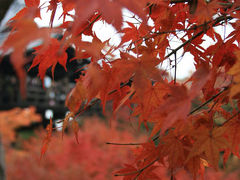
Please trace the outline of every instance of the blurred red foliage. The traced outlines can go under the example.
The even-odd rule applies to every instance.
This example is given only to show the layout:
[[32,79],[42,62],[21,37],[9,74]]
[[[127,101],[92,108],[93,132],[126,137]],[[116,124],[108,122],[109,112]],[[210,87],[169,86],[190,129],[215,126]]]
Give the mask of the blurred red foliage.
[[[59,137],[62,133],[54,133],[51,140],[50,146],[46,154],[41,161],[39,161],[41,146],[41,138],[31,138],[30,140],[23,143],[23,149],[8,149],[6,154],[7,174],[7,179],[12,180],[33,180],[31,179],[40,180],[63,180],[68,179],[73,180],[77,179],[90,180],[122,179],[122,177],[114,177],[113,172],[121,167],[123,163],[131,159],[131,152],[129,148],[110,145],[106,145],[106,141],[126,142],[137,141],[143,141],[144,137],[135,137],[129,132],[125,130],[118,130],[114,127],[111,128],[97,118],[90,119],[87,119],[78,134],[79,144],[77,144],[72,132],[64,135],[63,140]],[[36,133],[40,135],[45,133],[41,131]]]
[[[43,130],[38,130],[36,133],[37,136],[28,140],[24,140],[13,138],[4,140],[10,140],[8,144],[14,140],[18,144],[19,148],[14,148],[10,146],[6,146],[6,156],[7,178],[9,180],[63,180],[67,179],[71,180],[75,180],[79,179],[84,180],[118,180],[122,179],[127,180],[129,176],[121,177],[123,176],[115,177],[116,170],[121,168],[125,162],[136,163],[136,152],[141,152],[141,147],[130,146],[131,151],[129,151],[129,146],[123,146],[107,145],[106,142],[144,142],[146,136],[134,136],[132,132],[123,125],[126,121],[121,123],[114,121],[111,127],[107,126],[105,121],[104,121],[99,118],[83,118],[84,122],[78,133],[79,145],[73,135],[73,130],[69,129],[68,133],[64,134],[63,141],[61,137],[61,133],[54,132],[51,141],[49,149],[43,159],[40,162],[41,141],[44,134]],[[10,124],[14,120],[18,121],[19,118],[26,117],[25,125],[37,120],[38,115],[34,113],[34,108],[26,109],[21,111],[17,108],[0,114],[2,118],[4,115],[9,114],[14,118],[9,122],[5,121],[5,124]],[[222,171],[216,172],[209,170],[207,170],[204,175],[204,179],[217,180],[227,180],[238,179],[238,171],[233,171],[228,174]],[[156,168],[152,171],[157,177],[161,177],[161,180],[168,180],[171,178],[167,167],[169,165],[164,166],[156,162]],[[192,176],[181,168],[176,173],[177,180],[191,180]],[[9,128],[9,133],[14,134],[13,128],[11,132]],[[2,133],[5,138],[5,129]],[[26,115],[30,112],[31,116]],[[11,127],[18,127],[16,125]],[[238,164],[233,165],[237,166]]]

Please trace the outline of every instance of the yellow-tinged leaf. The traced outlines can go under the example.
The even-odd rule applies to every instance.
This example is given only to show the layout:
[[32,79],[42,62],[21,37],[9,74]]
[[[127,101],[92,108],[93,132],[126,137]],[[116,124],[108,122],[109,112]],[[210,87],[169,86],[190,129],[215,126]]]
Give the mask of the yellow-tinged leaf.
[[200,128],[198,132],[199,132],[197,136],[196,134],[196,142],[194,143],[192,148],[190,152],[186,161],[186,162],[191,158],[200,155],[205,155],[206,159],[206,160],[211,166],[217,170],[218,168],[218,164],[220,156],[219,155],[219,151],[224,149],[228,147],[229,146],[227,140],[223,137],[223,133],[224,133],[226,129],[223,127],[219,127],[221,128],[215,128],[211,130],[210,130],[206,128],[204,129]]

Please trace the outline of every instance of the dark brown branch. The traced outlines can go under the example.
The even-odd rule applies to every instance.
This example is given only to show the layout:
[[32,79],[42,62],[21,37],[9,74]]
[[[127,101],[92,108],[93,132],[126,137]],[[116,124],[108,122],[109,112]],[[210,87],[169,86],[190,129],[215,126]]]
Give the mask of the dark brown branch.
[[212,27],[216,26],[218,23],[224,20],[231,20],[232,18],[231,16],[227,16],[227,17],[224,15],[223,15],[219,17],[212,21],[215,22],[210,26],[204,26],[204,30],[201,31],[196,34],[189,39],[179,46],[174,50],[163,58],[165,59],[171,56],[172,55],[187,44],[191,42],[191,41],[195,39],[204,33]]
[[170,53],[163,58],[166,59],[177,52],[177,51],[183,47],[187,44],[191,42],[191,41],[195,39],[204,33],[206,31],[201,30],[203,31],[198,32],[197,34],[193,36],[189,39],[183,43],[175,49]]
[[[113,145],[124,145],[122,146],[127,145],[127,146],[130,145],[140,145],[144,144],[144,142],[140,143],[120,143],[110,142],[106,142],[106,144]],[[151,141],[153,141],[153,142],[157,140],[158,138],[159,140],[159,136],[154,137]]]
[[[175,30],[169,31],[157,32],[152,35],[149,37],[143,37],[144,41],[148,40],[149,39],[155,37],[159,35],[171,33],[183,31],[186,31],[198,29],[199,27],[203,27],[204,29],[196,34],[179,46],[170,53],[163,58],[166,59],[170,57],[170,56],[174,54],[183,47],[187,44],[191,42],[191,41],[195,39],[204,33],[212,27],[216,26],[218,23],[224,20],[230,20],[233,18],[229,16],[227,17],[224,15],[219,17],[214,20],[213,20],[206,22],[203,24],[186,29]],[[207,25],[211,23],[214,22],[212,25],[212,26]],[[134,42],[136,42],[140,40],[140,39],[136,41]]]
[[[100,101],[100,99],[96,99],[94,100],[88,105],[84,108],[78,111],[80,112],[76,113],[76,117],[80,115],[82,113],[88,109],[89,109],[98,102]],[[126,86],[130,86],[132,82],[132,78],[134,77],[131,77],[128,82],[124,83],[119,87],[122,88]],[[108,93],[108,95],[110,95],[118,91],[116,90],[114,90]]]
[[[184,3],[188,3],[192,0],[170,0],[170,4]],[[232,7],[233,3],[227,2],[218,2],[219,5],[226,7]]]
[[188,0],[170,0],[170,3],[172,4],[175,3],[173,4],[180,3],[186,3],[190,1]]
[[208,111],[208,113],[210,113],[218,102],[218,101],[217,99]]
[[[213,20],[208,21],[200,25],[191,27],[192,28],[176,30],[169,31],[157,32],[152,35],[148,36],[141,37],[141,38],[131,43],[129,46],[132,44],[134,44],[139,41],[143,39],[143,41],[145,41],[151,38],[153,38],[159,35],[171,33],[183,31],[195,30],[199,28],[199,27],[203,27],[203,30],[199,32],[186,41],[175,49],[170,53],[163,58],[166,59],[170,57],[170,56],[174,54],[183,47],[187,44],[189,43],[204,33],[212,27],[214,27],[219,23],[224,20],[229,20],[234,19],[230,16],[222,15]],[[232,11],[235,11],[239,9],[240,8],[236,8]],[[210,25],[208,25],[212,23],[214,24]]]
[[229,88],[227,87],[224,88],[224,89],[215,95],[213,96],[202,104],[197,107],[191,111],[188,115],[188,116],[191,115],[203,107],[207,104],[212,101],[220,95]]
[[131,145],[141,145],[144,143],[120,143],[110,142],[106,142],[106,144],[113,145],[128,145],[126,146]]
[[[227,87],[224,88],[224,89],[215,95],[213,96],[202,104],[197,107],[191,111],[188,115],[188,116],[191,115],[203,107],[207,104],[212,101],[220,95],[229,88]],[[159,135],[157,136],[152,140],[155,141],[161,137]],[[238,115],[240,112],[240,111],[237,113]],[[236,116],[235,114],[234,118]],[[233,118],[232,116],[231,120]]]
[[240,111],[239,111],[236,113],[228,119],[223,123],[220,125],[223,126],[227,123],[231,121],[229,120],[231,120],[236,117],[236,116],[240,114]]
[[95,23],[101,16],[101,14],[99,14],[96,18],[87,25],[87,27],[82,30],[78,35],[79,36],[85,32],[89,27],[92,27],[90,26],[94,24],[92,23]]
[[174,58],[174,63],[175,61],[174,70],[174,84],[176,84],[176,80],[177,76],[176,78],[177,74],[177,60],[176,53],[175,51]]
[[[132,82],[132,78],[134,77],[131,77],[128,82],[124,83],[119,87],[122,88],[126,86],[131,86]],[[112,91],[107,94],[110,95],[118,91],[116,89]]]
[[126,176],[136,174],[138,175],[135,177],[135,179],[146,169],[152,165],[160,159],[158,158],[156,159],[142,168],[136,171],[131,172],[127,173],[120,174],[116,174],[113,176]]

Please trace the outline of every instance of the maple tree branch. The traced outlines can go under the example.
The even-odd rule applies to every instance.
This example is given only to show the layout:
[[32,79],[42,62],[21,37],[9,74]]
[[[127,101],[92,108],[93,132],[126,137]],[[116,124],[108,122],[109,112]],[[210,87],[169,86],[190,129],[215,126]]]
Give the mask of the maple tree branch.
[[[131,77],[128,82],[124,83],[119,87],[122,88],[126,86],[131,86],[132,82],[132,78],[134,77]],[[117,90],[117,89],[113,90],[112,91],[107,94],[110,95],[118,91]]]
[[[191,37],[191,38],[187,40],[170,53],[163,58],[166,59],[172,55],[187,44],[191,42],[191,41],[195,39],[204,33],[212,27],[216,26],[218,23],[224,20],[229,20],[234,19],[230,16],[222,15],[213,20],[210,20],[202,24],[198,25],[194,25],[194,26],[187,29],[183,29],[168,31],[157,32],[153,32],[153,35],[141,37],[141,38],[131,43],[132,44],[134,44],[139,41],[143,39],[143,41],[145,41],[151,38],[153,38],[159,35],[172,33],[177,32],[184,31],[195,30],[199,28],[199,27],[203,27],[203,30],[199,32],[195,35]],[[208,26],[208,24],[213,23],[211,22],[215,22],[210,26]],[[238,8],[236,8],[232,11],[237,10],[238,10]]]
[[177,60],[176,53],[175,51],[174,58],[175,63],[174,68],[174,84],[176,84],[177,68]]
[[[76,113],[76,118],[78,116],[83,112],[90,108],[98,102],[100,101],[100,99],[96,99],[92,101],[91,104],[90,104],[84,108],[78,111],[80,112]],[[130,86],[132,82],[132,78],[134,77],[131,77],[128,82],[124,83],[121,85],[120,84],[120,88],[122,88],[126,86]],[[112,91],[107,94],[110,95],[118,91],[115,89],[116,90],[112,90]]]
[[[113,145],[128,145],[126,146],[131,145],[141,145],[145,143],[146,142],[138,143],[122,143],[110,142],[106,142],[106,144]],[[153,142],[157,140],[158,140],[160,136],[159,135],[150,140],[153,141]]]
[[236,113],[224,122],[220,125],[223,126],[227,123],[231,121],[229,120],[231,120],[236,117],[236,116],[240,114],[240,111],[239,111]]
[[191,42],[191,41],[195,39],[204,33],[206,31],[201,30],[203,31],[198,32],[197,34],[193,36],[189,39],[183,43],[175,49],[170,53],[163,58],[166,59],[177,52],[177,51],[183,47],[187,44]]
[[[189,28],[179,29],[167,31],[155,32],[152,33],[154,34],[148,37],[146,36],[141,38],[144,38],[144,41],[149,40],[147,39],[153,38],[159,35],[173,33],[184,31],[196,30],[201,27],[207,27],[205,26],[213,22],[214,21],[217,23],[214,23],[214,26],[218,23],[223,20],[228,19],[230,20],[233,18],[229,16],[227,18],[225,17],[227,16],[223,15],[219,17],[214,20],[210,20],[202,24],[198,25],[194,24],[193,26]],[[141,40],[138,40],[134,42],[140,41]],[[238,8],[234,9],[237,10],[237,9]],[[203,32],[205,32],[204,30]]]
[[[159,35],[161,35],[166,34],[179,32],[184,31],[196,30],[200,27],[203,27],[207,25],[205,24],[209,24],[213,21],[211,20],[209,21],[208,21],[204,23],[199,25],[195,25],[195,24],[191,27],[190,28],[178,29],[166,31],[155,32],[151,32],[153,33],[153,35],[142,37],[144,40],[145,41],[151,38],[153,38]],[[134,42],[134,43],[139,41],[142,39],[139,39]]]
[[111,145],[128,145],[126,146],[131,145],[141,145],[144,143],[120,143],[110,142],[106,142],[106,144]]
[[[215,25],[222,21],[228,19],[229,19],[229,20],[233,18],[230,16],[226,17],[224,14],[223,16],[221,16],[217,18],[214,20],[213,20],[214,22],[212,26],[206,26],[205,26],[204,30],[203,30],[199,32],[183,43],[175,49],[170,53],[163,58],[165,59],[169,57],[175,53],[180,49],[190,42],[198,37],[204,33],[212,27],[217,26]],[[206,25],[206,23],[204,24]]]
[[[100,99],[94,99],[91,103],[82,109],[79,110],[75,115],[75,117],[78,117],[79,116],[84,112],[89,109],[94,105],[100,101]],[[122,88],[126,86],[131,86],[132,80],[133,77],[131,77],[128,82],[124,83],[121,85],[120,84],[120,88]],[[110,95],[118,91],[115,89],[108,93],[108,95]],[[64,121],[64,119],[62,119],[57,122],[60,123]]]
[[[207,104],[212,101],[220,95],[225,91],[229,88],[228,87],[224,87],[224,89],[215,95],[213,96],[209,99],[194,109],[187,115],[189,116],[191,115],[203,107]],[[157,136],[153,139],[151,140],[154,141],[155,141],[161,137],[159,135]],[[120,144],[116,143],[117,146],[117,144],[120,145],[131,145],[131,143],[127,144]],[[139,144],[137,143],[132,143],[137,145]],[[240,111],[238,112],[239,114],[240,112]],[[234,118],[236,116],[235,114]],[[233,118],[232,116],[231,120]]]
[[146,169],[152,165],[160,159],[158,158],[157,158],[142,168],[136,171],[131,172],[127,173],[119,174],[114,174],[114,176],[126,176],[136,174],[138,175],[133,179],[135,179]]
[[87,25],[87,27],[82,30],[78,35],[79,36],[85,32],[90,26],[91,28],[91,25],[97,21],[101,16],[101,14],[99,14],[96,18]]
[[[175,4],[180,3],[188,3],[192,0],[170,0],[170,4],[174,4],[173,3]],[[224,6],[230,7],[235,3],[225,2],[217,2],[219,5]]]
[[177,4],[175,3],[185,3],[191,1],[189,0],[170,0],[171,5],[173,3]]
[[215,103],[214,101],[214,103],[208,111],[208,113],[210,113],[218,102],[218,98]]
[[203,107],[207,104],[212,101],[220,95],[229,88],[227,87],[224,88],[224,89],[215,95],[213,96],[209,99],[194,109],[188,114],[188,116],[191,115]]
[[[209,24],[213,22],[215,20],[210,20],[202,24],[196,25],[197,24],[193,24],[190,28],[186,28],[173,30],[168,31],[154,32],[153,33],[157,35],[172,33],[184,31],[196,30],[201,27],[204,27]],[[152,37],[148,37],[151,38],[152,38]],[[156,36],[152,36],[154,37]]]

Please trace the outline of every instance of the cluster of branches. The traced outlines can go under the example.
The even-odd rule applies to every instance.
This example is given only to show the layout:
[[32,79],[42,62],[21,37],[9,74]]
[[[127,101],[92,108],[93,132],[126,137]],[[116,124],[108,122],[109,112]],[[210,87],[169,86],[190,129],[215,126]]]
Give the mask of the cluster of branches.
[[[203,173],[206,166],[211,167],[217,170],[220,157],[220,152],[224,151],[224,164],[232,153],[239,157],[240,133],[236,130],[240,127],[239,118],[239,99],[240,85],[239,70],[240,66],[239,53],[239,1],[220,1],[216,0],[208,1],[203,0],[181,1],[156,1],[94,0],[90,1],[82,0],[77,1],[67,0],[50,0],[48,4],[40,5],[38,0],[25,0],[26,7],[8,22],[13,29],[1,48],[4,54],[13,49],[11,60],[21,80],[22,93],[24,90],[25,73],[22,68],[24,63],[23,53],[28,44],[40,38],[44,44],[35,48],[36,55],[30,68],[38,66],[40,78],[43,80],[46,70],[51,67],[54,76],[54,69],[57,62],[66,68],[67,59],[66,48],[70,46],[75,48],[76,54],[74,60],[85,58],[90,58],[91,62],[85,71],[85,76],[79,77],[75,87],[69,94],[66,100],[66,105],[71,112],[63,119],[63,131],[68,124],[71,118],[76,137],[77,138],[78,127],[76,117],[100,100],[105,113],[105,104],[109,101],[113,101],[113,117],[124,105],[131,109],[130,117],[138,117],[139,125],[143,123],[150,132],[149,141],[142,143],[125,143],[121,145],[137,145],[134,162],[118,172],[115,176],[125,176],[125,179],[142,179],[155,178],[154,169],[161,164],[167,166],[173,179],[179,168],[183,168],[192,174],[194,178]],[[177,82],[177,62],[187,51],[193,55],[196,72],[183,83]],[[113,45],[110,40],[102,42],[93,30],[93,26],[100,21],[110,24],[114,27],[121,38],[121,42],[117,45]],[[33,19],[40,16],[40,11],[45,5],[51,13],[50,27],[38,28]],[[167,72],[159,66],[174,57],[174,75],[171,79]],[[42,155],[44,154],[50,142],[53,129],[52,120],[47,128],[47,134],[43,142]],[[61,5],[63,21],[60,26],[53,27],[57,8]],[[227,25],[233,27],[233,31],[228,35],[216,32],[215,27],[221,27],[225,30]],[[206,48],[202,46],[204,36],[211,38],[215,43]],[[182,43],[177,48],[171,49],[171,39],[172,35]],[[123,8],[128,9],[132,15],[128,20],[124,20],[122,12]],[[51,37],[55,33],[63,33],[63,38],[59,41]],[[192,107],[192,102],[197,99],[200,103],[199,107]],[[92,38],[90,42],[83,39],[86,35]],[[74,21],[65,20],[69,15]],[[75,14],[70,14],[71,10],[75,10]],[[15,39],[23,37],[20,42]],[[227,110],[227,106],[231,107],[231,111]],[[172,51],[166,54],[168,48]],[[117,145],[122,143],[107,143]],[[183,48],[183,53],[178,52]]]

